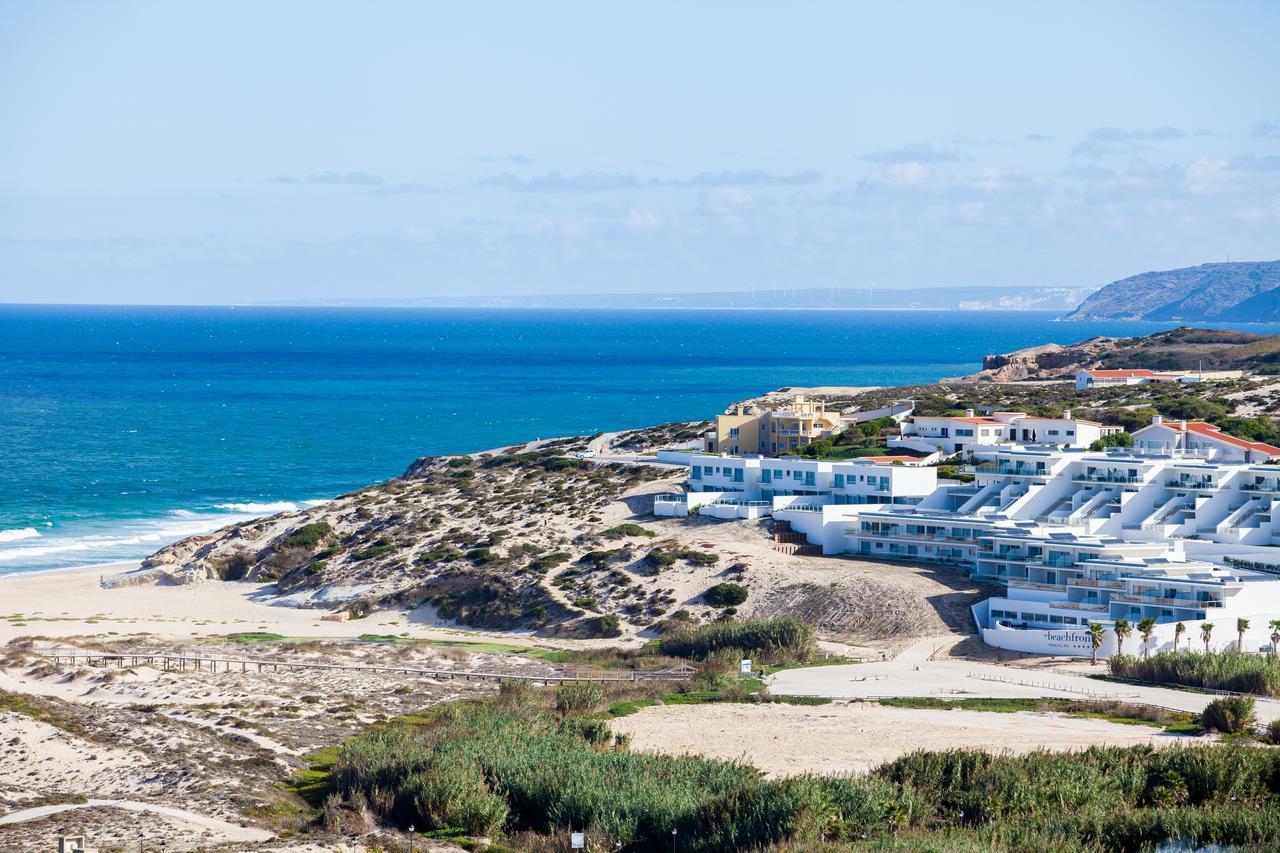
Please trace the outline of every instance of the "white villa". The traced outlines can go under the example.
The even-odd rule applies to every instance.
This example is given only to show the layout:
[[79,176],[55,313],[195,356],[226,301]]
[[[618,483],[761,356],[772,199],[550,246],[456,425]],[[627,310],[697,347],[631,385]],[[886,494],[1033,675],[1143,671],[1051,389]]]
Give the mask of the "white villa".
[[1241,378],[1245,373],[1239,370],[1197,371],[1166,371],[1158,372],[1147,369],[1103,369],[1092,368],[1078,371],[1075,378],[1076,390],[1128,385],[1147,384],[1158,382],[1198,382],[1212,380],[1227,380]]
[[1025,444],[1039,444],[1084,448],[1106,435],[1124,431],[1120,426],[1108,426],[1092,421],[1073,417],[1069,410],[1060,418],[1030,416],[1022,412],[995,412],[985,416],[976,416],[973,410],[967,410],[963,416],[912,416],[902,424],[900,436],[889,436],[888,445],[923,452],[941,451],[946,455],[992,449],[1002,445]]
[[[947,563],[968,567],[975,577],[1004,585],[1003,593],[975,605],[972,615],[986,643],[1003,648],[1038,653],[1088,656],[1092,650],[1086,627],[1096,622],[1108,629],[1100,655],[1115,654],[1115,620],[1156,619],[1151,651],[1202,643],[1201,624],[1213,624],[1209,646],[1222,649],[1237,643],[1236,619],[1248,619],[1244,648],[1269,647],[1269,620],[1280,618],[1280,575],[1238,567],[1243,564],[1280,567],[1280,467],[1280,448],[1227,436],[1209,424],[1159,421],[1134,433],[1135,447],[1091,452],[1072,445],[991,443],[971,470],[976,480],[970,485],[936,481],[936,469],[868,459],[841,461],[692,456],[687,494],[660,498],[654,509],[660,515],[681,515],[693,510],[723,518],[754,518],[770,514],[804,537],[812,551],[874,558]],[[1021,437],[1021,429],[1047,430],[1043,422],[1082,424],[1072,419],[1022,418],[997,419],[1005,443]],[[1141,642],[1135,633],[1125,650],[1136,653]]]
[[659,496],[654,511],[660,515],[685,515],[692,511],[718,518],[756,518],[771,514],[776,507],[832,505],[907,504],[918,502],[938,488],[936,468],[924,466],[919,458],[907,456],[870,457],[836,462],[792,457],[772,458],[703,454],[693,454],[689,459],[688,494]]

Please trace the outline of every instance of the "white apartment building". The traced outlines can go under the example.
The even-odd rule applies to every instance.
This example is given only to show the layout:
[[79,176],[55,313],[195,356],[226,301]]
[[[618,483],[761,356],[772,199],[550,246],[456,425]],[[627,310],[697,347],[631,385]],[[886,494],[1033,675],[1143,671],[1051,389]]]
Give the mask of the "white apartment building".
[[1076,390],[1127,385],[1148,384],[1155,382],[1194,382],[1239,379],[1245,374],[1241,370],[1212,371],[1166,371],[1158,372],[1147,369],[1086,369],[1076,373],[1075,382]]
[[976,416],[972,410],[967,410],[964,416],[912,416],[902,427],[900,436],[888,438],[888,445],[927,452],[940,449],[946,456],[961,452],[986,451],[1003,445],[1016,444],[1035,444],[1086,448],[1103,436],[1124,431],[1122,427],[1105,425],[1092,421],[1073,417],[1069,410],[1060,418],[1032,416],[1022,412],[994,412],[986,416]]
[[1212,459],[1264,462],[1280,458],[1280,448],[1263,443],[1250,441],[1225,434],[1217,426],[1199,421],[1165,421],[1159,416],[1154,416],[1152,424],[1133,433],[1135,449],[1161,452],[1174,451],[1186,451]]
[[[1146,445],[1095,452],[1043,446],[1000,446],[971,468],[975,479],[970,485],[936,484],[936,469],[877,464],[866,460],[845,462],[705,456],[692,459],[687,495],[674,497],[658,514],[683,515],[695,507],[720,517],[775,516],[825,553],[967,566],[976,578],[1004,585],[1004,591],[972,608],[975,621],[985,641],[1001,648],[1047,654],[1090,655],[1087,625],[1099,622],[1108,632],[1100,655],[1115,653],[1114,621],[1155,618],[1152,651],[1173,647],[1178,622],[1186,627],[1180,642],[1201,644],[1200,625],[1212,622],[1211,648],[1225,648],[1236,643],[1236,618],[1250,620],[1245,649],[1269,644],[1268,620],[1280,618],[1280,575],[1226,566],[1228,558],[1280,567],[1280,466],[1259,462],[1256,454],[1280,457],[1214,429],[1198,430],[1188,425],[1171,433],[1196,438],[1188,445],[1161,443],[1166,432],[1141,430]],[[1136,635],[1127,651],[1138,651]]]
[[728,455],[695,454],[690,456],[686,495],[661,495],[655,502],[655,514],[667,516],[681,516],[693,511],[721,518],[754,518],[770,514],[778,507],[819,507],[827,505],[859,505],[910,504],[934,492],[937,487],[937,468],[919,465],[915,457],[871,457],[841,461],[825,461],[795,457],[740,457]]

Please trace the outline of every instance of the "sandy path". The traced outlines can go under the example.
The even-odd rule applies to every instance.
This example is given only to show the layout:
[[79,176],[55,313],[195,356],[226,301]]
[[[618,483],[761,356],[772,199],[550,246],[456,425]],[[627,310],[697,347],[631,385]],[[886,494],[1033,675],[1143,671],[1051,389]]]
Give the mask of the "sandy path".
[[613,722],[613,730],[633,735],[632,750],[746,760],[772,776],[811,772],[831,774],[866,771],[911,751],[968,748],[1021,753],[1037,749],[1068,750],[1097,745],[1169,744],[1189,741],[1146,726],[1117,724],[1099,720],[1030,713],[989,713],[959,710],[909,710],[864,703],[822,706],[758,705],[723,703],[691,706],[654,706]]
[[273,838],[274,834],[265,830],[242,826],[180,809],[149,803],[125,800],[106,800],[90,799],[82,804],[65,804],[40,806],[11,813],[0,818],[0,824],[21,823],[74,809],[101,806],[119,808],[132,811],[147,812],[178,820],[218,834],[222,840],[240,842],[261,842]]
[[[782,671],[768,678],[769,689],[776,694],[819,696],[842,699],[893,697],[969,697],[1094,699],[1149,704],[1173,710],[1200,713],[1216,695],[1188,690],[1102,681],[1059,668],[1047,671],[961,661],[927,659],[926,651],[941,641],[932,638],[920,641],[894,660],[853,665],[802,668]],[[1262,724],[1280,718],[1280,700],[1257,697],[1256,712]]]

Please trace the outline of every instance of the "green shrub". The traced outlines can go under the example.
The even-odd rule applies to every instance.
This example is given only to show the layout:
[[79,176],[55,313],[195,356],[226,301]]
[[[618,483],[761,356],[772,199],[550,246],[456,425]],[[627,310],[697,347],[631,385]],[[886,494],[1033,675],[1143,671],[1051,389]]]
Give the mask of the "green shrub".
[[291,532],[279,542],[277,548],[286,549],[300,548],[313,549],[322,542],[332,537],[333,533],[332,529],[328,523],[321,521],[307,524],[300,527]]
[[746,655],[767,663],[783,663],[810,660],[816,649],[816,641],[812,627],[793,619],[755,619],[741,621],[727,620],[696,627],[680,627],[662,636],[658,647],[661,654],[683,658],[702,659],[719,649],[732,648],[741,650]]
[[1267,742],[1273,745],[1280,746],[1280,717],[1267,723],[1265,730]]
[[352,555],[352,560],[357,561],[364,561],[388,554],[396,551],[398,547],[384,539],[379,539],[369,546],[357,552]]
[[1116,656],[1109,660],[1111,674],[1119,677],[1267,696],[1280,696],[1280,659],[1270,656],[1246,654],[1231,650],[1219,652],[1182,651],[1177,653],[1161,652],[1144,659],[1128,656]]
[[466,552],[465,556],[475,565],[481,565],[496,561],[500,558],[496,553],[486,547],[472,549]]
[[605,699],[603,691],[598,685],[590,683],[571,684],[559,686],[556,692],[555,705],[557,712],[564,716],[579,716],[593,713],[604,704]]
[[731,607],[742,603],[748,598],[748,591],[746,587],[735,583],[719,583],[707,590],[703,595],[704,600],[709,604],[716,607]]
[[595,617],[589,621],[589,626],[591,631],[595,636],[604,637],[616,637],[622,635],[621,623],[619,617],[615,614],[605,614]]
[[1229,696],[1212,700],[1201,714],[1201,726],[1207,730],[1230,734],[1251,733],[1256,722],[1255,701],[1252,697],[1236,696]]
[[601,537],[612,539],[617,539],[627,537],[646,537],[651,538],[657,535],[655,532],[635,523],[623,523],[601,532]]
[[543,572],[547,571],[559,565],[569,561],[571,557],[569,554],[561,552],[556,552],[540,556],[533,560],[530,565],[538,571]]

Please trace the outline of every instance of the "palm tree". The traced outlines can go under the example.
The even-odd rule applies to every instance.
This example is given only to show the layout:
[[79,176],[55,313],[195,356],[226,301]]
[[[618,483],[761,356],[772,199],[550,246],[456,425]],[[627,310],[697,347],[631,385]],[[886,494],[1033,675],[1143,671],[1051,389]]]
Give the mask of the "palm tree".
[[1237,652],[1239,653],[1243,651],[1243,640],[1245,632],[1249,629],[1250,625],[1249,620],[1238,617],[1236,627],[1238,635],[1237,646]]
[[1105,635],[1105,630],[1101,623],[1089,623],[1087,631],[1091,642],[1092,655],[1091,653],[1091,663],[1096,664],[1097,660],[1097,653],[1103,642]]
[[1152,635],[1157,621],[1151,617],[1142,617],[1138,623],[1138,631],[1142,638],[1143,642],[1142,657],[1146,659],[1149,653],[1149,647]]
[[1206,653],[1208,653],[1210,641],[1214,626],[1212,622],[1203,622],[1200,627],[1201,636],[1205,646]]
[[1175,625],[1174,653],[1176,654],[1178,650],[1178,646],[1181,635],[1186,632],[1186,625],[1180,621]]
[[1130,636],[1131,632],[1130,623],[1124,619],[1117,619],[1114,623],[1113,630],[1116,636],[1117,642],[1117,654],[1123,655],[1123,645],[1125,640]]
[[1271,652],[1274,657],[1277,653],[1277,644],[1280,644],[1280,619],[1275,619],[1268,622],[1272,632],[1270,636],[1271,644]]

